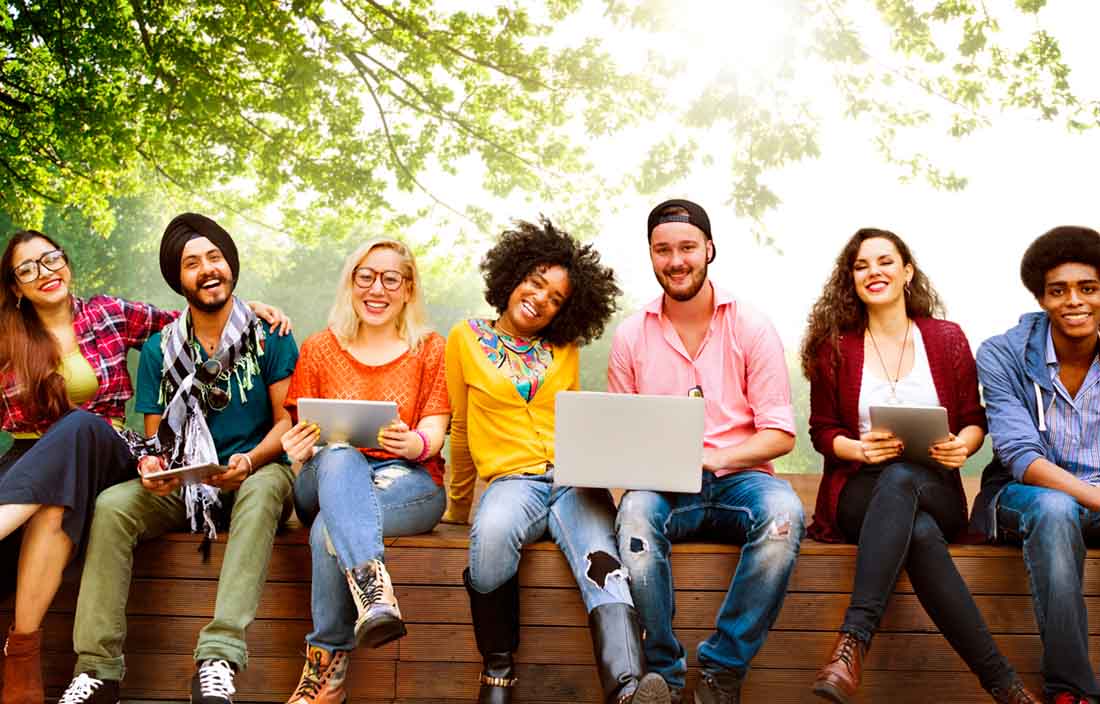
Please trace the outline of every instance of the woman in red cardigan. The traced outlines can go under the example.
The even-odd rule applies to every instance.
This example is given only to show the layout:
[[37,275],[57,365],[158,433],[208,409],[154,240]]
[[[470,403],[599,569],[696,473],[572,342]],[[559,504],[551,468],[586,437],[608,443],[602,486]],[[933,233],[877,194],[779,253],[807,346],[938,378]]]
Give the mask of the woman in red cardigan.
[[[987,421],[979,399],[975,363],[966,338],[958,325],[932,316],[942,315],[943,306],[926,276],[918,269],[907,245],[896,235],[885,230],[861,229],[846,244],[819,300],[813,306],[801,352],[802,369],[811,383],[810,433],[814,446],[824,457],[824,470],[809,536],[820,541],[858,543],[855,586],[831,659],[819,672],[812,691],[824,699],[847,704],[859,686],[863,661],[903,565],[920,601],[936,625],[997,702],[1037,703],[998,649],[948,551],[947,543],[965,531],[967,505],[958,469],[982,445]],[[894,403],[946,407],[951,438],[928,449],[928,463],[901,461],[902,443],[894,434],[870,431],[869,406]]]

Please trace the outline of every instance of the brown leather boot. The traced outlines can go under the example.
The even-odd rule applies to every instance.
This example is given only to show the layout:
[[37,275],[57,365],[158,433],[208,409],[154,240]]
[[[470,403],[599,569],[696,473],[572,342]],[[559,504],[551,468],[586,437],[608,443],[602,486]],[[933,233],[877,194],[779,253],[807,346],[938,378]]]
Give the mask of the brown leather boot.
[[4,675],[2,695],[2,704],[44,704],[44,691],[41,670],[40,654],[41,650],[41,629],[30,633],[18,633],[10,629],[4,648]]
[[287,704],[343,704],[346,700],[345,681],[348,664],[348,653],[344,651],[330,651],[320,647],[311,645],[307,647],[306,661],[298,685]]
[[994,687],[990,692],[994,702],[998,704],[1042,704],[1042,700],[1030,692],[1025,686],[1021,680],[1017,678],[1009,687],[1005,688]]
[[818,671],[812,690],[817,696],[839,704],[849,704],[861,682],[863,660],[868,647],[855,636],[849,633],[839,633],[829,662]]

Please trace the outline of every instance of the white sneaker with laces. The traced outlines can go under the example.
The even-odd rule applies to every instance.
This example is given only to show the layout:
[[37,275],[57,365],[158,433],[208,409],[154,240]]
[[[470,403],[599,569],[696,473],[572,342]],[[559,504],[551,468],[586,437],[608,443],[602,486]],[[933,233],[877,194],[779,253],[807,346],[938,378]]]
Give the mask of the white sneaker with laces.
[[225,660],[203,660],[191,681],[191,704],[232,704],[232,696],[235,692],[233,666]]
[[86,673],[80,673],[70,683],[60,697],[57,704],[119,704],[119,682],[114,680],[100,680]]

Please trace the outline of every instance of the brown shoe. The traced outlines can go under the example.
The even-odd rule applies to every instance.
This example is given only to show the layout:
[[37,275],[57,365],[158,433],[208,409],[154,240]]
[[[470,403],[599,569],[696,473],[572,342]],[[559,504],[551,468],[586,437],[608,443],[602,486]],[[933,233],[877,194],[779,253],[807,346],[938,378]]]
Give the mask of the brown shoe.
[[812,688],[813,693],[820,697],[839,704],[849,704],[861,682],[863,660],[868,647],[855,636],[849,633],[839,633],[829,662],[819,670]]
[[357,643],[371,648],[375,648],[406,635],[406,631],[390,578],[381,560],[372,560],[357,567],[346,571],[346,578],[357,609],[357,618],[354,629]]
[[2,696],[2,704],[44,704],[44,695],[40,658],[41,648],[41,629],[30,633],[18,633],[10,629],[4,647],[4,674]]
[[348,664],[348,653],[344,651],[330,651],[313,645],[307,647],[306,661],[297,687],[287,704],[342,704],[347,700],[344,685]]
[[1042,700],[1030,692],[1025,686],[1021,680],[1017,678],[1008,688],[995,688],[990,691],[993,701],[999,704],[1042,704]]

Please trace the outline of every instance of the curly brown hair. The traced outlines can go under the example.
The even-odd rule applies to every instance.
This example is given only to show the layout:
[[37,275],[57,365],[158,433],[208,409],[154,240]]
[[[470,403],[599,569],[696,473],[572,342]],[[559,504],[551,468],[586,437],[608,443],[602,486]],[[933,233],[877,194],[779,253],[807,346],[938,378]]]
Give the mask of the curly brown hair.
[[557,229],[543,216],[538,224],[518,220],[512,229],[504,232],[479,264],[485,281],[485,300],[501,314],[506,310],[511,293],[520,283],[534,272],[545,266],[560,266],[568,272],[571,293],[551,321],[539,332],[539,336],[554,345],[586,344],[600,337],[607,323],[617,308],[617,297],[621,294],[612,269],[602,264],[597,250],[590,244],[581,244],[566,232]]
[[853,268],[861,245],[869,239],[882,238],[890,241],[898,251],[904,264],[913,266],[914,274],[905,294],[906,313],[910,318],[923,317],[943,317],[945,310],[943,304],[928,278],[918,266],[909,248],[899,236],[887,230],[872,228],[861,228],[850,238],[836,259],[835,265],[820,297],[814,304],[808,317],[807,331],[803,339],[800,352],[802,372],[812,382],[814,378],[817,354],[821,344],[832,344],[834,363],[839,364],[839,338],[841,334],[861,331],[866,327],[868,318],[865,304],[858,298],[853,281]]

